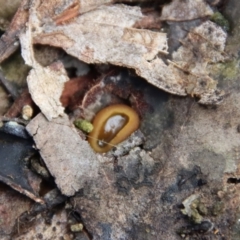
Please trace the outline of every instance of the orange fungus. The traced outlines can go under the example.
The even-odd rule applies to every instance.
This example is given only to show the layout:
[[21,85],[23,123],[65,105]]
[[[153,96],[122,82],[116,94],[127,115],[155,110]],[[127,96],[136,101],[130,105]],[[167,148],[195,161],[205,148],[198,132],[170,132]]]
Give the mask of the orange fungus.
[[122,104],[115,104],[117,105],[112,105],[105,108],[98,112],[95,117],[93,121],[93,125],[94,127],[93,131],[89,134],[88,141],[92,148],[97,152],[103,153],[109,151],[113,147],[119,143],[123,141],[135,131],[139,128],[140,121],[137,113],[133,109],[126,105]]

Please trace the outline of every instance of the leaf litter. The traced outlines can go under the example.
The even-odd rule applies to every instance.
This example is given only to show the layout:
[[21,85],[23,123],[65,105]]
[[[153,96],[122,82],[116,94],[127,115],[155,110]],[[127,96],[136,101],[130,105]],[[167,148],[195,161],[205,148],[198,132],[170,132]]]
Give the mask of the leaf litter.
[[[210,21],[206,21],[189,31],[186,38],[180,40],[182,46],[172,54],[172,60],[168,56],[167,34],[163,32],[137,28],[133,27],[145,17],[139,7],[129,6],[121,4],[104,5],[110,1],[95,4],[91,2],[83,6],[81,1],[70,1],[63,5],[61,1],[48,2],[33,1],[29,9],[29,18],[26,29],[20,36],[22,55],[26,63],[32,67],[27,79],[29,91],[33,100],[41,110],[42,114],[32,121],[27,128],[29,133],[33,136],[43,158],[51,173],[55,178],[58,186],[65,195],[72,195],[84,185],[80,180],[83,176],[75,171],[75,166],[78,152],[77,147],[78,143],[80,149],[84,149],[91,153],[87,159],[96,162],[92,151],[85,141],[78,137],[74,143],[72,136],[77,134],[70,126],[60,100],[64,85],[69,79],[63,66],[59,61],[43,68],[36,60],[33,52],[33,44],[43,44],[62,48],[69,54],[86,63],[105,64],[111,64],[134,69],[138,75],[156,87],[173,94],[184,96],[188,95],[197,96],[202,104],[217,104],[222,101],[223,93],[217,89],[217,82],[208,75],[207,64],[225,60],[224,50],[227,34],[219,27]],[[172,16],[166,13],[180,5],[179,1],[174,1],[164,7],[161,18],[175,21],[184,20],[178,11],[172,11]],[[185,20],[205,17],[212,14],[210,7],[202,1],[197,1],[200,6],[196,13]],[[72,172],[73,177],[70,181],[73,188],[69,190],[63,178],[64,168],[58,166],[59,162],[64,165],[72,161],[73,165],[69,164],[68,175]],[[48,133],[48,137],[46,141],[46,131],[40,131],[42,128],[41,124],[46,125],[48,129],[55,129],[52,134]],[[196,8],[190,0],[185,5],[188,9]],[[62,147],[52,148],[52,144],[60,141]],[[64,154],[65,150],[70,147],[69,141],[72,145],[72,151]],[[65,127],[66,133],[62,134],[61,126]],[[59,137],[61,131],[61,139]],[[50,156],[54,154],[54,158]],[[55,121],[60,121],[60,124]]]
[[[167,34],[146,29],[140,29],[134,28],[135,24],[144,18],[140,8],[123,5],[104,5],[86,13],[77,16],[70,21],[64,24],[59,24],[55,22],[54,17],[47,19],[38,17],[41,8],[34,4],[31,9],[30,14],[30,19],[34,19],[28,23],[33,26],[36,30],[32,32],[33,43],[49,45],[62,48],[69,54],[87,63],[96,63],[111,64],[135,69],[136,73],[158,88],[173,94],[185,96],[189,93],[189,86],[196,85],[191,91],[191,95],[203,98],[200,102],[203,104],[216,104],[221,101],[216,91],[217,87],[211,83],[212,81],[205,70],[208,63],[213,61],[220,50],[215,48],[215,41],[219,39],[219,35],[221,35],[220,44],[223,51],[226,39],[226,33],[214,23],[208,23],[211,34],[207,35],[201,36],[201,32],[195,34],[195,38],[190,37],[199,29],[193,29],[189,34],[187,39],[191,38],[190,46],[194,47],[189,51],[187,47],[177,50],[173,56],[173,63],[177,60],[177,64],[165,63],[168,56]],[[197,75],[192,74],[196,68],[191,64],[195,62],[199,62],[203,64],[199,67],[205,77],[204,81],[210,82],[210,84],[199,84],[201,81]],[[197,18],[207,16],[211,13],[207,8],[204,13],[195,14]],[[182,69],[177,67],[181,61],[189,65],[189,67]],[[196,46],[204,44],[201,42],[205,42],[205,47],[201,49],[200,53],[196,51]],[[189,79],[186,75],[186,71],[192,75]],[[184,56],[180,61],[178,56]],[[210,57],[208,52],[212,52]],[[222,61],[224,58],[218,59]]]
[[[209,77],[208,65],[227,60],[224,50],[227,34],[213,22],[203,20],[199,26],[192,28],[184,39],[180,39],[181,46],[169,57],[167,33],[154,30],[138,28],[140,22],[146,17],[141,10],[141,8],[122,4],[109,4],[114,2],[109,0],[97,1],[65,1],[56,0],[51,2],[43,1],[36,1],[29,3],[29,17],[25,29],[20,35],[20,40],[22,55],[26,63],[32,67],[27,80],[29,91],[33,100],[41,111],[27,126],[28,132],[32,135],[36,145],[48,169],[54,178],[59,189],[64,195],[72,196],[90,182],[99,179],[99,172],[104,170],[90,147],[83,136],[79,134],[65,113],[60,99],[66,83],[70,80],[62,63],[58,62],[44,67],[36,61],[33,50],[34,44],[42,44],[61,48],[68,54],[88,64],[109,64],[134,69],[137,75],[143,78],[152,85],[169,93],[182,96],[190,95],[199,99],[199,103],[213,105],[221,103],[224,93],[217,89],[217,81]],[[182,2],[176,0],[163,7],[162,13],[159,19],[163,21],[187,21],[210,16],[213,12],[209,6],[203,1],[199,0],[195,2],[189,1],[184,2],[185,9],[189,9],[187,14],[181,14]]]

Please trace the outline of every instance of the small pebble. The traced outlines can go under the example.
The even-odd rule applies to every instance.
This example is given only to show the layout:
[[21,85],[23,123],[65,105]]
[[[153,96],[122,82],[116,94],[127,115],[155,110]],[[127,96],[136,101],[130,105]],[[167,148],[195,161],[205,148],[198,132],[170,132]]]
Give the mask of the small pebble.
[[81,232],[83,229],[83,225],[80,223],[76,223],[78,224],[74,224],[70,226],[70,228],[72,232]]
[[31,106],[29,105],[25,105],[24,107],[23,105],[22,112],[22,118],[25,120],[30,120],[32,118],[33,114],[33,110]]

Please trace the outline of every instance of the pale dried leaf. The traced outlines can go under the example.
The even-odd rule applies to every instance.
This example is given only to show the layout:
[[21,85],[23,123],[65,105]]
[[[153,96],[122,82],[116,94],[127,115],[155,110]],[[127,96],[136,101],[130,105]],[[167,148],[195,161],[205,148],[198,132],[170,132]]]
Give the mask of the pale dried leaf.
[[85,183],[92,180],[98,176],[98,168],[99,164],[93,151],[87,141],[81,139],[79,135],[68,119],[67,115],[54,119],[50,123],[42,114],[38,114],[27,126],[27,130],[33,137],[37,147],[40,151],[40,153],[48,169],[54,178],[57,185],[60,190],[64,195],[71,196],[75,194],[79,189],[83,188]]
[[[53,24],[47,24],[41,27],[42,33],[40,34],[34,34],[34,41],[39,43],[48,44],[56,46],[60,46],[65,49],[68,53],[88,63],[100,62],[105,63],[112,63],[118,65],[134,65],[141,62],[140,61],[142,57],[145,61],[153,59],[159,52],[167,53],[167,41],[165,33],[159,33],[151,31],[131,28],[138,21],[143,18],[140,8],[136,7],[134,8],[122,5],[104,6],[76,18],[75,21],[63,26],[57,26]],[[134,60],[138,62],[134,64],[130,62]],[[128,55],[124,54],[128,51]]]
[[209,6],[204,0],[183,0],[185,1],[179,0],[174,0],[169,4],[164,6],[162,10],[161,20],[174,21],[184,21],[196,19],[205,17],[209,16],[213,14],[213,11]]
[[113,6],[103,6],[95,10],[78,17],[75,21],[63,26],[58,26],[51,24],[42,26],[42,34],[36,34],[34,38],[35,43],[47,44],[55,46],[62,47],[68,53],[88,63],[108,63],[130,67],[136,69],[137,73],[151,83],[160,88],[172,93],[180,95],[186,95],[184,88],[179,83],[179,79],[170,74],[166,64],[160,59],[156,57],[159,52],[167,54],[167,42],[166,33],[162,33],[139,29],[131,28],[135,23],[143,18],[140,8],[121,5]]
[[31,70],[27,79],[29,91],[34,101],[38,106],[49,121],[53,120],[52,119],[64,114],[64,107],[62,107],[62,103],[60,102],[60,98],[64,87],[64,83],[69,80],[65,70],[62,64],[59,62],[49,67],[43,67],[39,66]]
[[[173,60],[184,68],[188,66],[191,61],[192,63],[192,65],[201,64],[201,65],[209,63],[215,63],[220,61],[224,61],[226,57],[224,53],[225,44],[227,35],[221,27],[210,21],[207,21],[190,31],[186,39],[182,40],[182,45],[177,51],[173,53]],[[205,73],[205,68],[201,67],[195,72],[204,71]],[[194,58],[196,59],[192,62]]]
[[[102,6],[77,17],[72,21],[67,24],[61,25],[57,24],[52,20],[46,21],[40,18],[36,13],[41,9],[36,6],[32,6],[31,17],[33,24],[37,30],[32,33],[34,43],[46,44],[62,48],[69,54],[87,63],[108,63],[127,67],[135,69],[137,74],[145,79],[150,83],[161,89],[171,93],[184,96],[188,94],[195,95],[201,97],[205,96],[201,103],[218,103],[221,99],[216,91],[216,82],[207,75],[206,68],[208,63],[213,62],[222,61],[225,57],[223,53],[226,37],[226,35],[221,28],[212,23],[207,22],[201,26],[192,30],[188,35],[187,39],[181,41],[183,45],[180,49],[173,57],[173,63],[168,64],[160,58],[159,53],[167,54],[167,40],[166,33],[156,32],[144,29],[137,29],[133,26],[145,17],[141,12],[140,8],[123,5],[111,5],[109,6]],[[197,11],[203,5],[202,0],[197,8],[196,5],[190,6]],[[215,41],[219,38],[219,44]],[[208,9],[207,4],[204,5]]]
[[200,103],[205,104],[214,103],[218,103],[222,98],[222,94],[216,91],[217,82],[213,79],[209,77],[209,73],[207,67],[208,63],[214,63],[226,60],[226,54],[222,51],[224,51],[227,34],[218,26],[214,23],[210,21],[207,21],[190,31],[186,38],[182,41],[182,45],[177,51],[173,53],[173,61],[172,65],[176,67],[174,75],[183,75],[184,82],[187,93],[193,95],[201,96]]
[[61,104],[60,99],[64,87],[64,83],[69,80],[69,79],[62,63],[58,62],[53,64],[49,67],[44,67],[39,64],[35,59],[33,51],[31,32],[30,25],[25,32],[20,35],[20,39],[22,48],[22,55],[26,63],[33,68],[30,72],[27,78],[28,88],[33,100],[38,106],[49,121],[55,118],[64,113],[64,109]]

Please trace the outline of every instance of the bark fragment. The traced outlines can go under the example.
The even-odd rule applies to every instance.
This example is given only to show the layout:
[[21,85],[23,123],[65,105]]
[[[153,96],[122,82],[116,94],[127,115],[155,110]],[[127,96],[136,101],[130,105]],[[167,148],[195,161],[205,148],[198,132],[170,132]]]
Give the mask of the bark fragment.
[[53,119],[50,123],[42,114],[38,114],[27,126],[27,130],[33,137],[37,147],[48,169],[54,178],[57,185],[60,190],[64,195],[71,196],[81,189],[89,181],[93,181],[98,175],[98,168],[99,164],[94,153],[87,142],[81,139],[77,132],[71,124],[67,116],[66,115]]

